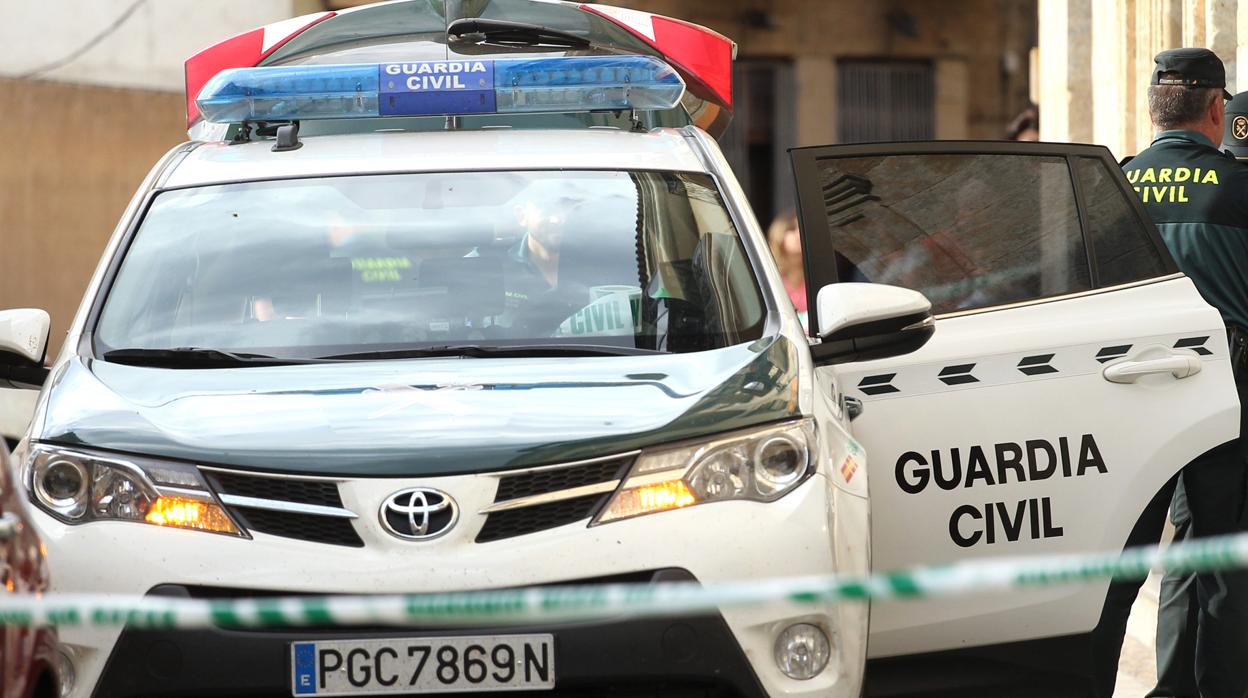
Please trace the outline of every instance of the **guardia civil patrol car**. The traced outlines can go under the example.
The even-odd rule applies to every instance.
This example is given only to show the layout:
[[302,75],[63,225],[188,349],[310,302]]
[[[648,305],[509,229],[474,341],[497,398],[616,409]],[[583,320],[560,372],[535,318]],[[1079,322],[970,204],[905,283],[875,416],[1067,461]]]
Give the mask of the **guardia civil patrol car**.
[[[707,583],[865,571],[972,558],[1120,548],[1145,505],[1173,473],[1198,454],[1235,436],[1237,413],[1221,320],[1175,267],[1107,151],[1091,146],[952,142],[803,148],[794,151],[810,300],[809,333],[798,322],[754,216],[714,140],[730,113],[732,42],[704,28],[645,13],[571,3],[499,0],[475,3],[397,2],[291,20],[223,41],[187,61],[191,138],[155,165],[122,217],[52,368],[44,370],[48,315],[31,309],[0,313],[5,380],[42,389],[15,460],[60,591],[223,599],[279,595],[392,593],[679,580]],[[1080,672],[1078,661],[1045,662],[1041,649],[1072,646],[1097,623],[1105,583],[929,602],[724,608],[720,613],[513,626],[160,630],[64,628],[72,696],[349,695],[519,691],[526,695],[859,696],[869,656],[872,692],[885,692],[935,666],[943,682],[999,679],[998,659],[1018,659],[1051,672]]]

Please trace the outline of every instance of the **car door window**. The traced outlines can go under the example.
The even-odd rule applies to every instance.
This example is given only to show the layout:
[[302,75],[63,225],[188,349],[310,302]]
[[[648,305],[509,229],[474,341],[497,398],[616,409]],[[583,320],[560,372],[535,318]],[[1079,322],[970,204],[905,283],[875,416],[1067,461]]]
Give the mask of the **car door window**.
[[1093,249],[1098,286],[1110,286],[1162,276],[1167,273],[1166,262],[1160,250],[1151,237],[1142,233],[1137,213],[1132,207],[1130,198],[1125,197],[1116,179],[1121,177],[1120,173],[1110,171],[1108,164],[1098,158],[1080,157],[1073,159],[1084,205],[1088,235]]
[[[822,158],[817,161],[817,179],[823,191],[823,210],[812,215],[824,224],[834,250],[837,280],[883,283],[919,290],[932,301],[934,313],[945,313],[1088,290],[1092,285],[1073,187],[1065,157],[950,153],[878,155]],[[812,213],[803,210],[804,223],[810,224]]]

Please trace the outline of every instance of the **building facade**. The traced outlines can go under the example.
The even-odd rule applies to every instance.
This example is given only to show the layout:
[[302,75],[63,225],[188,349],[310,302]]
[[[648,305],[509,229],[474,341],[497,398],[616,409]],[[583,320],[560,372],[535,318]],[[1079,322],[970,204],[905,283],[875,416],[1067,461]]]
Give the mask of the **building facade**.
[[739,50],[734,86],[735,121],[721,142],[763,223],[793,204],[787,148],[799,145],[917,139],[994,139],[1002,137],[1006,125],[1029,103],[1029,53],[1036,42],[1036,0],[893,0],[889,2],[855,2],[839,0],[607,0],[619,4],[700,23],[736,40]]

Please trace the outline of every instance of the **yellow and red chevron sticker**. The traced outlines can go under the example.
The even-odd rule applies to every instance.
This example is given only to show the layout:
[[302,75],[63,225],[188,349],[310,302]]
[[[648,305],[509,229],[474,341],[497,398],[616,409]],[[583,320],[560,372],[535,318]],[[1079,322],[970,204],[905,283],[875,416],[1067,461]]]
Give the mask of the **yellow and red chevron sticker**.
[[840,467],[840,471],[847,483],[849,482],[857,471],[858,467],[858,462],[851,456],[846,457],[844,461]]

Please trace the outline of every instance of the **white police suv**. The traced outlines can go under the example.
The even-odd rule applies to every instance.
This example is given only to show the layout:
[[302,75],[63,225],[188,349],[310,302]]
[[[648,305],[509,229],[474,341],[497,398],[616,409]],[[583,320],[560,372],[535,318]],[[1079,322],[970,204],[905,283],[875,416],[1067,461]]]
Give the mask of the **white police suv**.
[[[174,149],[153,168],[123,216],[50,373],[44,376],[47,316],[27,309],[0,313],[0,378],[43,389],[15,459],[52,565],[55,590],[215,599],[273,595],[393,593],[682,579],[707,583],[881,569],[972,557],[1120,548],[1147,501],[1184,462],[1234,436],[1237,413],[1220,319],[1175,268],[1105,149],[1087,146],[957,143],[808,148],[793,153],[807,256],[811,334],[803,332],[741,190],[706,128],[721,129],[729,106],[732,43],[708,30],[658,16],[579,4],[496,0],[479,3],[396,2],[296,20],[235,37],[188,60],[193,141]],[[291,629],[115,630],[64,629],[75,696],[336,695],[515,692],[563,696],[859,696],[868,649],[867,606],[724,608],[720,614],[471,628],[305,626]],[[884,660],[872,690],[954,651],[975,680],[974,655],[1076,640],[1097,622],[1104,584],[872,608],[869,654]]]

